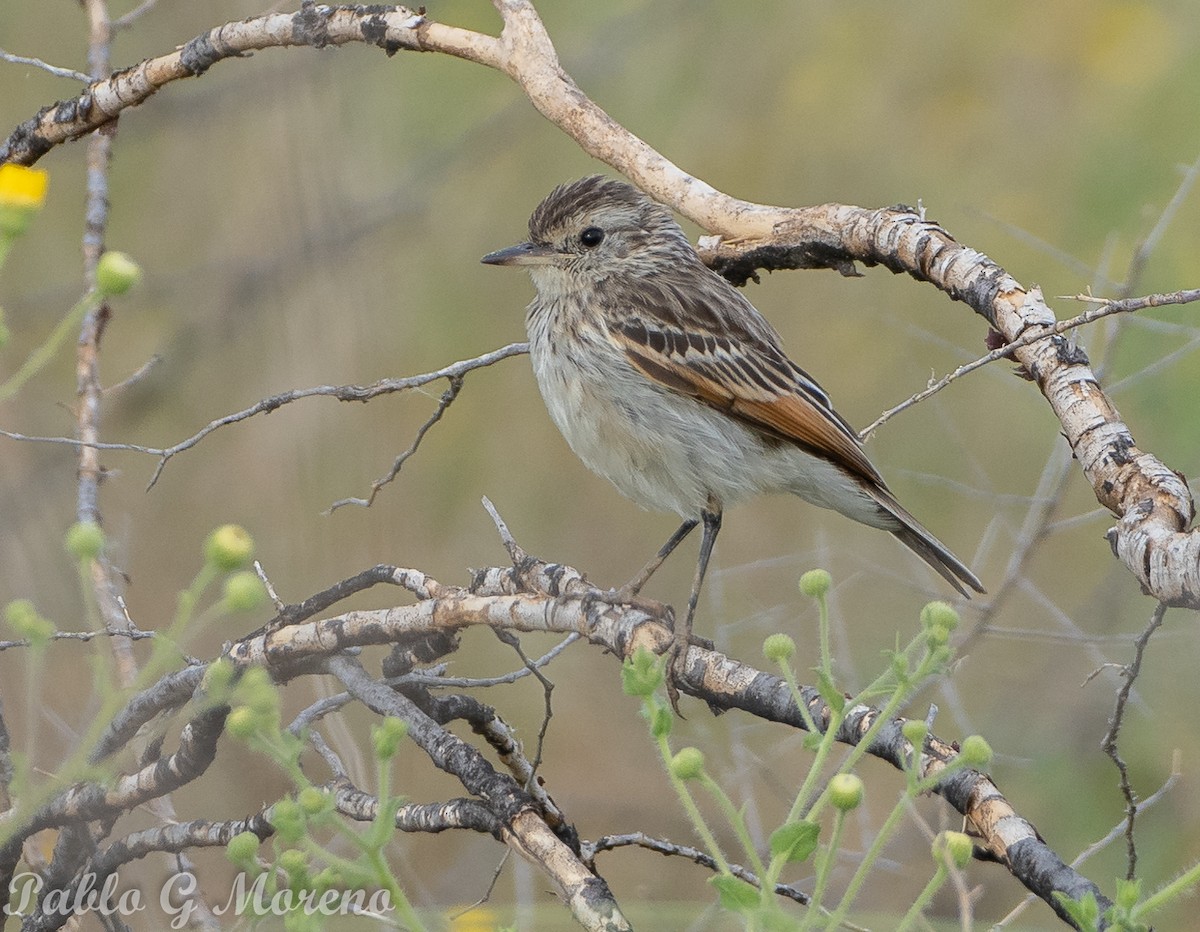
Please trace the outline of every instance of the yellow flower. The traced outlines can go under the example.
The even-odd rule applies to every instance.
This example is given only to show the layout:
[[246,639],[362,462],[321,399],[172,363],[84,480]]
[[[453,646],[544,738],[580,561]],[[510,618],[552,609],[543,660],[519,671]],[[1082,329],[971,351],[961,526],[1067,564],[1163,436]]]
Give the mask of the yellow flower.
[[0,164],[0,261],[1,263],[11,241],[26,230],[32,217],[44,202],[47,183],[47,172],[10,163]]
[[9,163],[0,165],[0,206],[30,209],[40,208],[44,202],[48,178],[46,171]]

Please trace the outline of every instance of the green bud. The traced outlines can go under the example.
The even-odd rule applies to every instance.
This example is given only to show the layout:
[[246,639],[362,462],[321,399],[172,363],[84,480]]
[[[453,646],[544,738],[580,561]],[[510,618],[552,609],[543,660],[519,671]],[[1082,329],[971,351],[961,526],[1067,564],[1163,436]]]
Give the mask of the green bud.
[[925,722],[917,720],[906,720],[902,726],[901,730],[904,737],[918,751],[922,749],[929,730]]
[[296,849],[289,849],[284,851],[279,855],[278,862],[279,866],[294,880],[307,876],[308,858],[304,852]]
[[128,254],[117,251],[108,251],[101,256],[96,269],[96,286],[100,293],[106,296],[117,296],[125,294],[139,282],[142,276],[141,268]]
[[824,597],[831,587],[831,575],[823,569],[814,569],[803,574],[799,581],[799,589],[804,595],[816,599]]
[[239,865],[248,863],[256,856],[260,843],[259,839],[253,832],[245,831],[234,836],[226,846],[226,854],[230,861]]
[[920,615],[921,624],[927,629],[938,628],[943,629],[947,634],[957,628],[960,620],[957,612],[948,604],[942,601],[933,601],[924,606]]
[[781,663],[788,660],[795,654],[796,646],[794,639],[786,634],[776,633],[765,639],[763,646],[763,654],[770,662]]
[[43,647],[53,639],[55,628],[52,622],[40,615],[31,601],[24,599],[18,599],[7,604],[5,608],[5,619],[17,637],[27,639],[32,647]]
[[11,239],[21,235],[27,230],[32,220],[34,212],[23,208],[10,206],[0,203],[0,237]]
[[836,774],[829,782],[829,794],[830,802],[838,809],[844,812],[852,810],[861,803],[864,793],[864,785],[862,780],[854,774]]
[[332,868],[327,866],[311,878],[312,888],[318,892],[323,892],[330,889],[341,889],[344,885],[341,873]]
[[935,861],[940,864],[950,864],[960,869],[964,868],[971,860],[973,853],[973,843],[969,836],[961,832],[951,831],[943,831],[934,838],[932,845],[932,854]]
[[699,778],[703,772],[704,764],[704,755],[697,747],[685,747],[675,754],[670,763],[670,773],[679,780],[691,780]]
[[270,675],[264,668],[255,666],[247,669],[237,684],[235,694],[241,703],[249,707],[256,715],[267,718],[279,715],[279,697],[278,692],[271,680]]
[[229,695],[236,670],[233,663],[226,658],[222,657],[209,664],[202,681],[202,687],[204,691],[212,701],[222,701]]
[[250,564],[254,553],[254,540],[241,525],[226,524],[213,531],[206,540],[204,551],[206,561],[217,569],[227,572],[244,568]]
[[252,736],[257,732],[260,718],[252,709],[246,706],[238,706],[231,711],[226,719],[225,727],[227,732],[234,737],[243,740]]
[[32,601],[25,599],[16,599],[8,603],[5,607],[5,617],[8,624],[15,627],[38,617],[38,613]]
[[959,756],[961,760],[969,766],[977,769],[986,767],[992,760],[993,752],[987,741],[981,735],[970,735],[963,740],[960,747]]
[[270,821],[275,828],[280,839],[285,844],[294,844],[305,835],[306,827],[305,814],[292,799],[284,798],[275,803],[270,812]]
[[944,628],[937,626],[926,628],[925,637],[927,646],[930,650],[947,647],[949,639],[949,632]]
[[93,560],[100,554],[105,542],[105,535],[100,526],[94,521],[82,521],[74,524],[68,529],[65,539],[65,545],[68,552],[79,560]]
[[315,786],[308,786],[299,791],[296,798],[298,804],[305,813],[310,816],[318,815],[330,808],[332,801],[328,794]]
[[372,738],[376,757],[381,760],[390,759],[396,754],[400,743],[407,734],[408,726],[403,720],[393,717],[385,717],[381,723],[372,729]]
[[256,574],[250,571],[242,571],[233,574],[226,579],[224,586],[222,606],[228,613],[254,611],[266,602],[267,596],[265,588]]
[[930,646],[928,654],[929,661],[935,669],[944,669],[953,657],[953,650],[946,645]]

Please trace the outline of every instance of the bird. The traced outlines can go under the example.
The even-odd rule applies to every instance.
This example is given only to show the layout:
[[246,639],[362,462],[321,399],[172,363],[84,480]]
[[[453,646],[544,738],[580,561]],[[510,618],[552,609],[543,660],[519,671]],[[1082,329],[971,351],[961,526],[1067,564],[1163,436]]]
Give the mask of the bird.
[[628,183],[598,174],[557,186],[531,213],[528,240],[484,255],[485,265],[525,267],[537,292],[525,314],[532,368],[549,414],[572,450],[586,466],[644,508],[677,513],[684,522],[621,594],[635,596],[656,569],[699,523],[703,533],[684,624],[675,628],[676,663],[686,651],[704,577],[726,508],[760,494],[785,492],[869,526],[889,531],[964,596],[985,591],[977,576],[898,502],[847,421],[835,410],[826,391],[785,353],[781,337],[743,293],[703,263],[670,210]]

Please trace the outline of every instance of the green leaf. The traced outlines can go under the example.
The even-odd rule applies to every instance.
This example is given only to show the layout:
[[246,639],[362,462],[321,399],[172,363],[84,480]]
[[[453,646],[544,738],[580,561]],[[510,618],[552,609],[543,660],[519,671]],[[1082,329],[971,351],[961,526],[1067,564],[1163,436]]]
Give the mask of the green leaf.
[[830,708],[836,713],[840,713],[845,705],[845,696],[836,686],[830,677],[823,671],[818,671],[818,691]]
[[653,653],[643,647],[638,649],[634,656],[622,666],[622,682],[623,690],[627,695],[645,697],[652,695],[665,681],[665,662]]
[[1118,906],[1127,911],[1136,906],[1141,897],[1141,880],[1118,880],[1115,901]]
[[783,857],[790,862],[801,862],[807,860],[817,848],[820,829],[818,824],[805,820],[801,820],[783,824],[771,834],[769,844],[772,857]]
[[722,874],[710,877],[709,882],[717,889],[721,906],[733,912],[746,913],[757,910],[760,905],[760,894],[758,888],[730,874]]
[[1093,932],[1097,929],[1100,911],[1094,894],[1090,891],[1077,901],[1072,899],[1060,891],[1054,891],[1055,898],[1075,925],[1083,932]]

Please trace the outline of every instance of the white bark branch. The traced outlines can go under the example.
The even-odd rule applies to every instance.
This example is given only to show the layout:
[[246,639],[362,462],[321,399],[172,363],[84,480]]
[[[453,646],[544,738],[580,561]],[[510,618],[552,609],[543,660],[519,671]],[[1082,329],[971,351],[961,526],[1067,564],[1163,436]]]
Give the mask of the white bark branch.
[[220,60],[275,46],[375,43],[390,54],[403,50],[445,53],[503,71],[519,85],[535,107],[585,149],[724,241],[700,251],[706,260],[733,278],[746,278],[758,268],[832,267],[849,274],[857,261],[907,273],[970,305],[1009,343],[1043,332],[1046,338],[1015,349],[1013,355],[1037,381],[1098,499],[1118,519],[1108,536],[1114,552],[1156,599],[1174,606],[1200,608],[1200,534],[1190,528],[1195,508],[1185,480],[1156,457],[1138,448],[1129,429],[1096,380],[1085,353],[1055,331],[1057,319],[1037,288],[1027,288],[984,255],[955,241],[945,230],[908,208],[872,210],[837,204],[795,209],[770,207],[734,199],[683,171],[623,127],[586,96],[560,66],[553,44],[529,0],[492,0],[504,23],[499,38],[434,22],[407,8],[301,6],[300,11],[257,17],[215,28],[170,54],[151,59],[92,84],[78,97],[52,106],[17,128],[0,149],[0,161],[34,162],[52,146],[94,130],[174,80],[199,75]]

